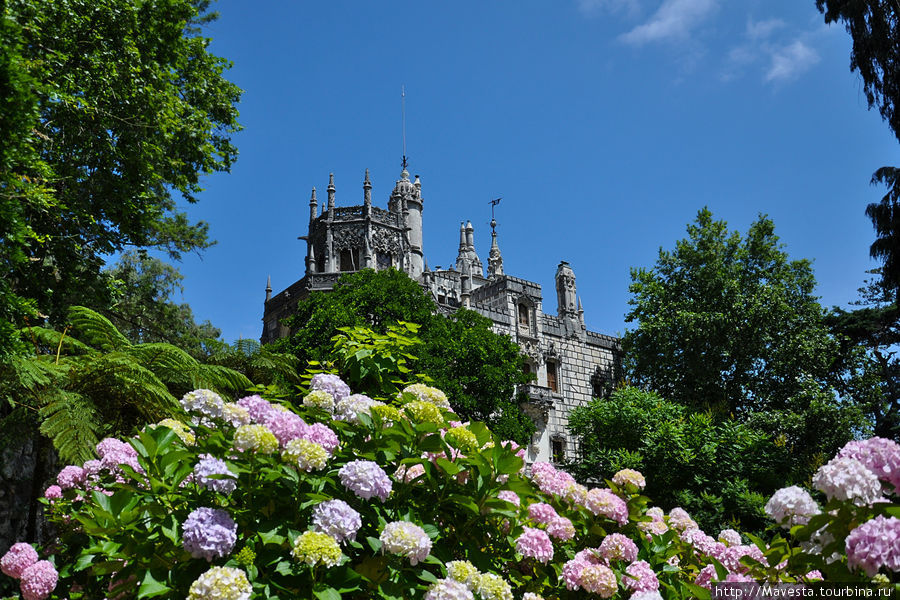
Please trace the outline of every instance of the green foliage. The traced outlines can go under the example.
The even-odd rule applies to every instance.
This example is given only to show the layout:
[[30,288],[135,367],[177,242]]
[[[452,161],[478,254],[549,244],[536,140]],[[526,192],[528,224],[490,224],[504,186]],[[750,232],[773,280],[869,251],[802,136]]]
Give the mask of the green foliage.
[[800,450],[785,442],[783,436],[767,433],[763,427],[744,424],[731,419],[718,419],[707,413],[693,413],[682,405],[665,400],[654,393],[627,386],[616,391],[607,399],[596,399],[572,411],[569,421],[570,430],[579,437],[582,451],[581,459],[572,465],[572,472],[582,480],[603,481],[621,469],[630,468],[641,471],[649,482],[645,491],[665,508],[681,506],[689,511],[706,531],[717,531],[737,521],[745,531],[759,532],[765,527],[763,507],[767,498],[777,489],[791,483],[797,468],[795,452]]
[[206,51],[210,40],[199,35],[199,25],[209,20],[206,0],[189,0],[155,3],[108,0],[87,1],[9,0],[0,7],[0,93],[3,101],[0,153],[0,230],[4,273],[0,287],[0,311],[19,324],[27,313],[21,299],[31,300],[56,324],[64,321],[70,304],[104,305],[110,293],[102,271],[103,257],[131,246],[161,248],[173,256],[209,246],[206,223],[192,223],[176,205],[176,195],[194,203],[200,190],[200,175],[229,169],[237,153],[229,138],[238,129],[236,104],[241,91],[222,76],[230,64]]
[[[421,346],[421,341],[415,336],[421,326],[401,321],[395,325],[389,325],[384,335],[376,333],[367,327],[354,327],[338,328],[340,333],[333,338],[334,347],[333,352],[340,372],[354,389],[377,399],[393,398],[409,381],[412,371],[409,365],[418,359],[411,353],[416,346]],[[388,395],[383,398],[381,394]]]
[[[436,313],[437,308],[419,284],[394,268],[382,271],[364,270],[354,274],[344,274],[331,292],[315,292],[299,303],[295,315],[286,320],[292,331],[291,338],[274,343],[275,349],[292,351],[302,362],[326,362],[333,349],[332,339],[342,327],[370,327],[374,334],[386,335],[389,326],[398,322],[421,324],[417,337],[423,342],[415,348],[416,371],[424,375],[453,398],[455,409],[462,418],[488,422],[500,435],[524,443],[534,431],[534,423],[520,411],[512,400],[517,386],[529,381],[523,370],[523,359],[516,344],[507,337],[493,333],[491,320],[464,308],[447,317]],[[389,355],[396,358],[401,355],[392,350]],[[399,374],[397,381],[409,379]]]
[[[22,338],[34,343],[35,355],[12,357],[0,364],[0,431],[5,431],[8,422],[19,436],[35,428],[51,440],[63,461],[86,460],[101,436],[126,434],[146,423],[172,413],[179,406],[176,399],[188,391],[200,387],[231,393],[249,388],[252,384],[243,374],[223,366],[202,364],[177,347],[161,343],[132,344],[102,315],[83,307],[71,307],[70,325],[63,333],[41,328],[26,328],[21,331]],[[18,410],[24,410],[33,416],[23,422]]]

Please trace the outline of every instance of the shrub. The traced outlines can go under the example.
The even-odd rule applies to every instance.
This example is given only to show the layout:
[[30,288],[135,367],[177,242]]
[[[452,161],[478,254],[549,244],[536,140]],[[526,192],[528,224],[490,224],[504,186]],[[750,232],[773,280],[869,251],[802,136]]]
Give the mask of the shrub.
[[[60,538],[37,553],[17,545],[16,555],[2,561],[5,573],[18,578],[26,598],[191,598],[316,598],[323,600],[378,598],[476,598],[480,600],[602,597],[709,598],[710,581],[734,578],[803,581],[807,565],[779,565],[793,551],[781,536],[769,546],[745,544],[737,532],[722,532],[720,542],[700,530],[685,510],[674,509],[667,515],[641,494],[645,478],[633,469],[618,473],[603,487],[589,489],[549,463],[537,463],[525,474],[522,449],[495,436],[482,423],[459,423],[439,392],[420,385],[401,392],[391,404],[356,399],[353,419],[343,410],[327,412],[319,401],[293,410],[254,395],[229,405],[207,390],[187,394],[182,404],[190,409],[177,420],[146,427],[129,441],[105,440],[98,445],[98,459],[63,469],[57,484],[48,488],[44,500]],[[340,396],[351,391],[329,376],[312,381],[313,389],[328,388]],[[347,407],[346,397],[337,397],[334,405]]]

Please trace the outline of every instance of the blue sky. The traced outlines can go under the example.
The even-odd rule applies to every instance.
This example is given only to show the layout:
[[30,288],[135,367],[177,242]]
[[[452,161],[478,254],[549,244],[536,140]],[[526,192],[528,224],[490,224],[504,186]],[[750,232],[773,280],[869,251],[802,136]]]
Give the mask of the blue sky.
[[375,204],[383,206],[399,174],[401,153],[400,88],[406,86],[407,144],[411,173],[421,175],[424,201],[424,247],[429,266],[448,266],[455,260],[460,220],[473,221],[477,249],[485,263],[489,247],[490,199],[503,196],[497,211],[499,240],[506,272],[542,284],[546,312],[556,312],[553,275],[560,259],[572,263],[589,329],[611,334],[625,332],[630,267],[653,265],[660,247],[672,248],[703,205],[743,233],[760,212],[770,215],[791,257],[813,259],[823,305],[847,304],[874,264],[867,255],[874,234],[863,210],[884,192],[867,184],[875,168],[900,162],[897,144],[876,113],[868,111],[860,79],[849,71],[849,35],[840,27],[826,27],[812,0],[584,0],[480,2],[251,2],[219,0],[220,20],[208,27],[212,51],[235,62],[228,77],[245,90],[240,107],[243,131],[234,138],[241,154],[231,173],[206,177],[199,204],[186,207],[193,218],[207,221],[218,244],[199,257],[191,254],[179,266],[185,277],[185,295],[199,319],[210,319],[228,340],[259,337],[266,278],[270,274],[276,294],[302,276],[310,188],[324,192],[330,171],[335,174],[338,205],[361,204],[364,169],[370,168]]

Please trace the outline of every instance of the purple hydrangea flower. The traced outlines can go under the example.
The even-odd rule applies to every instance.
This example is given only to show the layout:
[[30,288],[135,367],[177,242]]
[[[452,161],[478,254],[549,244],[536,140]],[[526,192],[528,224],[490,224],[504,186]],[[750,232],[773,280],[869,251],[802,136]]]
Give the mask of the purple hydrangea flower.
[[302,418],[292,412],[286,411],[282,411],[275,409],[263,415],[263,419],[262,423],[269,428],[278,440],[281,446],[294,439],[305,437],[308,426]]
[[314,509],[312,519],[315,530],[328,534],[340,543],[346,540],[355,540],[357,532],[361,526],[361,515],[343,500],[335,499],[318,504]]
[[252,423],[259,424],[265,424],[267,416],[272,412],[276,410],[270,402],[257,395],[252,395],[238,400],[237,404],[248,410]]
[[61,470],[57,477],[57,482],[60,488],[65,490],[66,489],[79,488],[85,483],[87,475],[82,467],[72,465],[68,465]]
[[0,569],[4,574],[17,579],[21,577],[23,571],[34,564],[40,559],[35,549],[29,544],[20,542],[13,545],[0,560]]
[[348,385],[336,375],[323,373],[313,375],[310,385],[310,390],[321,390],[330,394],[336,402],[342,400],[350,395],[350,389]]
[[51,500],[56,499],[62,498],[62,489],[57,485],[51,485],[46,489],[44,493],[44,497]]
[[20,588],[24,600],[44,600],[49,597],[57,585],[58,579],[58,573],[53,564],[46,560],[41,560],[33,564],[24,570],[21,575]]
[[97,444],[96,451],[100,458],[101,467],[110,471],[116,474],[120,474],[119,465],[126,465],[139,472],[143,472],[138,460],[138,456],[136,451],[130,444],[114,438],[107,438]]
[[182,525],[183,547],[195,558],[204,558],[208,561],[226,556],[231,552],[236,541],[237,526],[226,511],[203,507],[193,511]]
[[340,469],[339,474],[342,485],[356,494],[359,498],[368,499],[376,496],[383,502],[387,499],[392,489],[391,480],[381,467],[375,462],[363,460],[353,460]]
[[864,523],[850,532],[845,542],[849,568],[861,568],[870,577],[874,577],[882,567],[886,567],[889,571],[900,572],[900,519],[894,517],[886,518],[880,515]]
[[[209,454],[201,454],[200,459],[193,471],[194,481],[198,484],[210,490],[228,495],[233,492],[236,487],[236,476],[228,467],[224,461],[216,458]],[[210,475],[226,475],[230,478],[211,478]]]

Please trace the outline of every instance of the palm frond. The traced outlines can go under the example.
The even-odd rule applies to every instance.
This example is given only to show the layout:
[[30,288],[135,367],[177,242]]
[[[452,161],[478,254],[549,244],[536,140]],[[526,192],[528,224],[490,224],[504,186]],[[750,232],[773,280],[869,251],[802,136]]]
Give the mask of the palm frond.
[[94,457],[93,451],[98,441],[100,419],[92,402],[86,397],[77,393],[56,388],[46,400],[46,404],[39,411],[41,419],[40,432],[50,439],[59,454],[61,460],[70,464],[81,463]]
[[81,340],[91,346],[107,352],[117,351],[131,346],[129,340],[104,316],[88,308],[80,306],[71,306],[68,315],[73,327],[78,333]]

